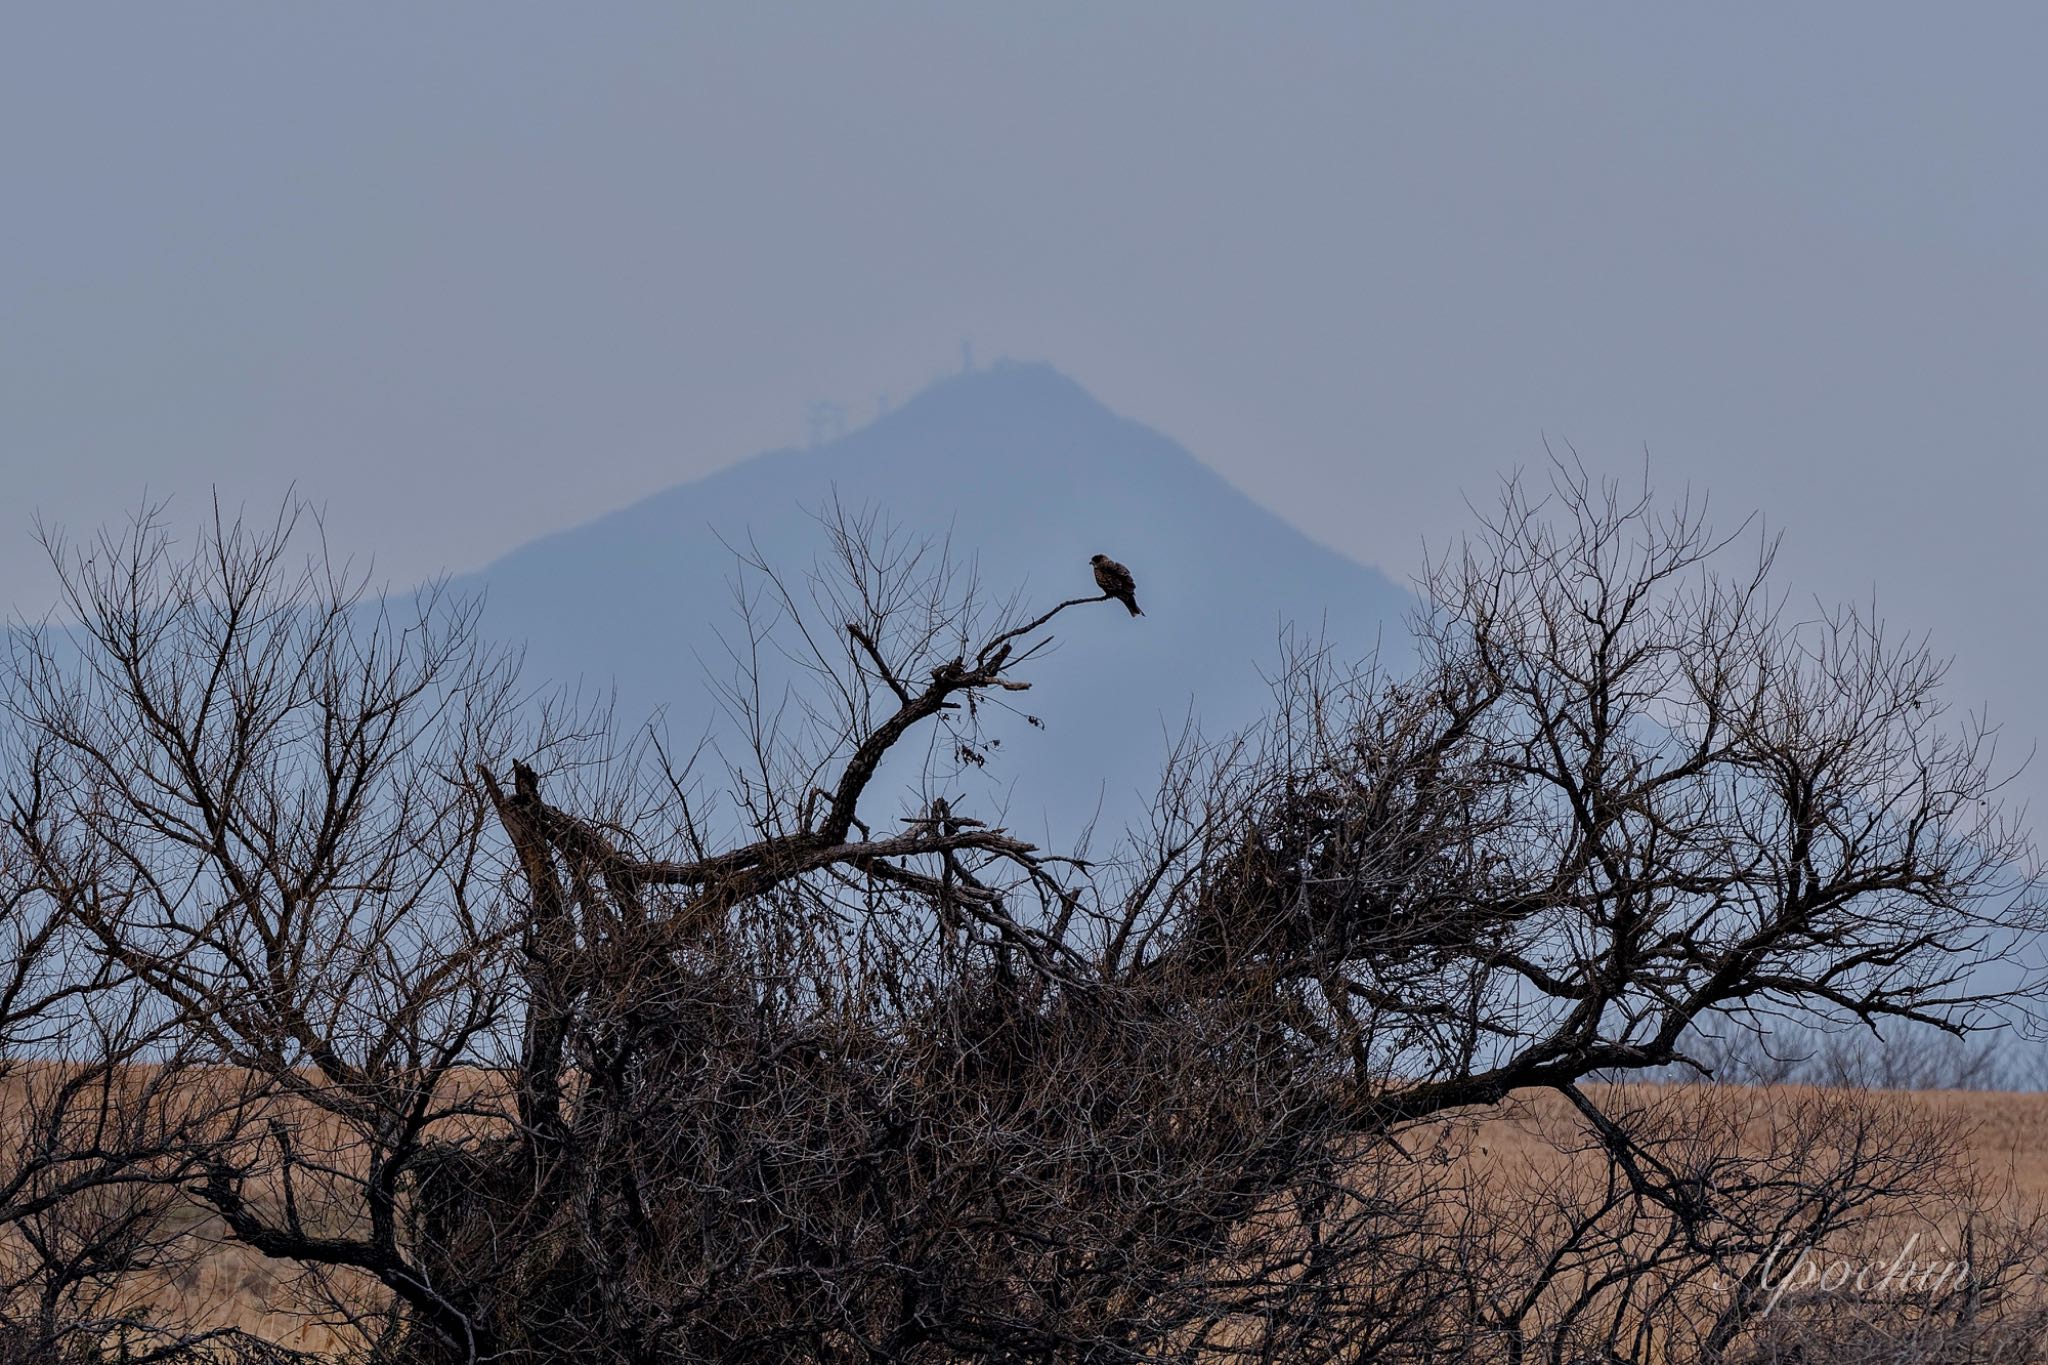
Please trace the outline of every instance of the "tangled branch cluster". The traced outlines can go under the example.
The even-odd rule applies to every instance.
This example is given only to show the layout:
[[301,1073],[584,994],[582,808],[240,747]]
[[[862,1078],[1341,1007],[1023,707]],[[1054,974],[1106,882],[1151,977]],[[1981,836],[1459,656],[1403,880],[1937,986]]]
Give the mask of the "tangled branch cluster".
[[[1765,1360],[1793,1318],[1763,1312],[1772,1249],[1866,1240],[1974,1198],[1954,1140],[1898,1106],[1819,1095],[1762,1108],[1739,1092],[1613,1084],[1705,1057],[1700,1039],[1781,1020],[1971,1031],[2028,994],[1979,970],[2041,924],[2023,833],[1998,810],[1990,732],[1946,716],[1935,659],[1854,613],[1798,619],[1771,585],[1769,544],[1743,560],[1703,520],[1561,469],[1547,503],[1516,481],[1471,541],[1432,567],[1415,624],[1421,666],[1399,679],[1292,659],[1265,728],[1175,752],[1147,821],[1094,860],[1037,849],[950,789],[958,766],[987,764],[986,718],[1017,703],[1061,616],[1108,599],[1077,598],[1036,613],[987,602],[944,553],[838,508],[826,515],[831,561],[798,578],[743,553],[728,743],[680,760],[656,740],[619,745],[604,718],[533,702],[462,606],[429,595],[404,610],[291,550],[295,527],[215,524],[183,558],[152,517],[61,561],[77,625],[18,637],[7,682],[0,899],[16,962],[0,996],[11,1150],[0,1177],[7,1349],[38,1358],[277,1358],[312,1347],[224,1327],[182,1285],[225,1246],[285,1271],[267,1291],[320,1329],[320,1353],[402,1361]],[[1983,1237],[1972,1294],[1891,1304],[1846,1322],[1839,1304],[1793,1308],[1843,1339],[1902,1326],[1981,1349],[2031,1309],[2007,1295],[2039,1233],[2023,1220]],[[1470,1120],[1523,1116],[1551,1136],[1525,1170],[1487,1159]]]

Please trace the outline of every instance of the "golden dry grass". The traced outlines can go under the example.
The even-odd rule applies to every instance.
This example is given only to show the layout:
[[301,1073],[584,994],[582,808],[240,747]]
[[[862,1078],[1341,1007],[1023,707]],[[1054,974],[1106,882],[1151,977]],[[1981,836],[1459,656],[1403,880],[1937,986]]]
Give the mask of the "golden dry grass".
[[[1875,1097],[1897,1101],[1968,1136],[1972,1156],[1985,1172],[2010,1172],[2018,1193],[2048,1197],[2048,1094],[1952,1091],[1914,1092],[1870,1092]],[[1572,1130],[1576,1121],[1568,1103],[1553,1091],[1517,1093],[1498,1115],[1469,1121],[1477,1152],[1493,1160],[1540,1160],[1555,1149],[1558,1139]],[[1825,1093],[1813,1087],[1783,1086],[1762,1089],[1774,1106],[1788,1105],[1800,1097]],[[1604,1088],[1595,1086],[1587,1088],[1597,1098]]]
[[[299,1350],[330,1351],[361,1343],[360,1331],[319,1310],[317,1288],[290,1265],[271,1261],[227,1239],[218,1221],[194,1204],[189,1209],[189,1230],[205,1250],[168,1271],[140,1276],[123,1288],[122,1299],[145,1309],[171,1310],[194,1327],[239,1329]],[[2048,1202],[2048,1095],[1958,1092],[1895,1092],[1883,1096],[1964,1136],[1984,1185],[2013,1207]],[[1453,1119],[1434,1130],[1473,1164],[1474,1174],[1493,1177],[1554,1173],[1573,1160],[1588,1160],[1580,1120],[1563,1098],[1549,1091],[1517,1095],[1491,1115]],[[1770,1113],[1820,1092],[1794,1086],[1742,1093],[1765,1123]],[[18,1072],[0,1096],[0,1123],[18,1115],[21,1076]],[[375,1285],[359,1285],[363,1305],[380,1302]]]

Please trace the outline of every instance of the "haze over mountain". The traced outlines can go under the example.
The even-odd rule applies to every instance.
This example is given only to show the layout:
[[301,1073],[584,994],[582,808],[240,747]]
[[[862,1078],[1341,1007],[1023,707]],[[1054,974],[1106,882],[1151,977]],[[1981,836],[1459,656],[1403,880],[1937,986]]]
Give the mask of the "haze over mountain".
[[1049,366],[1006,362],[944,380],[866,427],[809,449],[772,451],[517,550],[452,587],[486,593],[485,630],[497,639],[527,643],[527,678],[616,689],[621,721],[632,725],[659,708],[674,739],[733,741],[712,684],[734,674],[726,642],[743,638],[734,609],[735,547],[750,545],[783,574],[799,579],[829,550],[818,512],[827,502],[879,511],[908,534],[949,538],[955,557],[972,561],[985,594],[999,600],[1018,590],[1034,609],[1095,591],[1087,559],[1100,550],[1132,567],[1145,616],[1133,619],[1114,603],[1092,604],[1059,618],[1056,649],[1020,674],[1035,685],[1016,704],[1045,723],[1041,730],[1011,716],[995,723],[996,761],[951,786],[978,801],[1004,800],[1019,830],[1067,836],[1099,807],[1110,830],[1141,808],[1170,741],[1192,713],[1212,735],[1261,715],[1286,626],[1325,636],[1346,657],[1363,657],[1385,638],[1390,658],[1406,654],[1400,619],[1411,598],[1385,576],[1315,543],[1233,487],[1169,438],[1113,413]]

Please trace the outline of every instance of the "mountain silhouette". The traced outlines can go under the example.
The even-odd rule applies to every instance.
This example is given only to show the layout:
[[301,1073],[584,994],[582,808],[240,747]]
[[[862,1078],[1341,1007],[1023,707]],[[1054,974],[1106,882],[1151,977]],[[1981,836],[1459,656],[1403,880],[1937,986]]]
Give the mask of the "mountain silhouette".
[[[1211,735],[1251,722],[1265,711],[1283,630],[1291,626],[1360,658],[1384,641],[1405,656],[1400,618],[1412,599],[1384,576],[1313,542],[1230,485],[1170,439],[1111,412],[1072,381],[1046,365],[1007,363],[945,379],[868,426],[811,449],[772,451],[522,548],[451,586],[486,593],[485,632],[527,645],[527,678],[616,691],[620,719],[632,723],[659,709],[675,739],[734,742],[714,687],[734,674],[727,643],[744,637],[734,612],[735,549],[747,548],[797,583],[830,549],[818,512],[826,504],[875,509],[908,534],[949,539],[953,556],[972,563],[984,593],[1039,609],[1095,591],[1089,556],[1103,552],[1131,567],[1146,615],[1134,619],[1113,602],[1071,610],[1055,621],[1056,648],[1020,670],[1033,689],[1006,698],[1044,723],[1000,715],[991,722],[992,762],[952,780],[951,791],[1004,803],[1017,830],[1063,840],[1099,811],[1107,832],[1142,810],[1170,741],[1192,714]],[[897,774],[906,811],[920,800]]]

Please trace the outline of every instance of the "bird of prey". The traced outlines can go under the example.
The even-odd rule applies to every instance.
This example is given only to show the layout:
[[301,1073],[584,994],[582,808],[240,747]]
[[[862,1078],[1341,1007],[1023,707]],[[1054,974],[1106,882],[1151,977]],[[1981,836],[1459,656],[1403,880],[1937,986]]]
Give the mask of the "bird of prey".
[[1096,583],[1104,594],[1123,603],[1133,617],[1144,614],[1135,602],[1135,584],[1132,574],[1125,566],[1102,554],[1095,554],[1090,561]]

